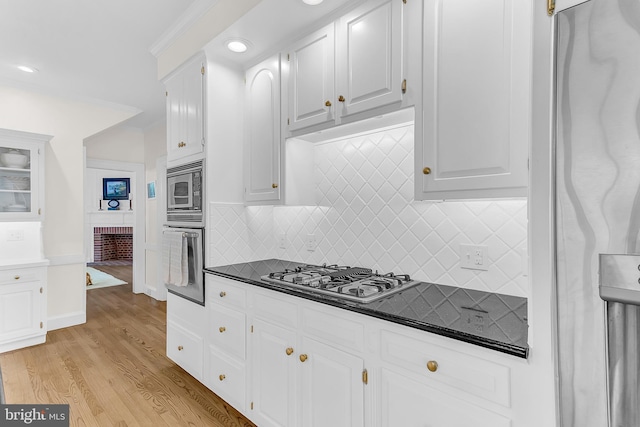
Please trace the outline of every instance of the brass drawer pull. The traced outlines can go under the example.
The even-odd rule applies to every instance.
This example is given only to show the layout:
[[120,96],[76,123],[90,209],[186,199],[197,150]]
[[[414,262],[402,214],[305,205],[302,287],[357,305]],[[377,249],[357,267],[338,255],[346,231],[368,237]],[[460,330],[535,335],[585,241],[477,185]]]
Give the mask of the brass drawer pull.
[[224,297],[226,296],[226,292],[223,291],[219,293],[220,297]]
[[304,362],[308,359],[308,356],[305,354],[301,354],[299,358],[301,362],[305,363]]
[[180,345],[176,348],[178,348],[178,351],[182,351],[184,347]]
[[227,377],[223,374],[222,374],[220,375],[219,376],[219,380],[222,381]]
[[273,189],[278,188],[278,184],[277,183],[273,183],[272,186]]
[[423,170],[423,174],[427,175],[431,174],[431,168],[429,167],[424,167]]
[[226,328],[224,327],[220,327],[219,330],[220,333],[222,333],[226,331]]
[[345,97],[341,95],[338,97],[338,101],[344,103],[346,99],[345,98]]
[[332,104],[328,99],[325,103],[326,108],[327,107],[331,107],[332,105]]
[[15,281],[16,280],[19,280],[21,278],[19,277],[21,276],[18,275],[14,276]]
[[427,369],[431,372],[436,372],[438,368],[438,364],[437,362],[432,360],[427,362]]
[[294,351],[293,348],[290,347],[286,349],[286,353],[289,357]]

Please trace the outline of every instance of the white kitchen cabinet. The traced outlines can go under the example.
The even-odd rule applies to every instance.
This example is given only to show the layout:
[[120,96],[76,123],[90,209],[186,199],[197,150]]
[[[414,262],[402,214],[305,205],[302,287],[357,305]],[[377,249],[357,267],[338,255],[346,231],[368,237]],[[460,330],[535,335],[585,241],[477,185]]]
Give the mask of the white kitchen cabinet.
[[528,153],[530,113],[532,6],[530,1],[515,2],[504,0],[481,2],[469,0],[438,0],[424,4],[423,100],[422,120],[416,122],[415,154],[416,164],[416,200],[466,199],[527,196],[528,179]]
[[167,126],[167,161],[170,166],[178,162],[187,162],[202,157],[205,145],[205,83],[206,61],[205,56],[198,55],[187,62],[165,80],[166,94]]
[[[387,112],[401,107],[404,93],[403,58],[404,37],[403,30],[403,3],[399,1],[377,0],[364,3],[331,24],[298,41],[287,50],[289,61],[289,115],[287,119],[288,131],[298,135]],[[379,108],[393,106],[384,110]]]
[[289,130],[295,130],[322,123],[335,121],[335,113],[337,105],[335,101],[334,65],[335,57],[335,33],[334,24],[332,23],[302,39],[288,49],[289,70]]
[[381,369],[380,402],[381,426],[388,427],[400,426],[407,427],[420,427],[424,426],[435,427],[512,427],[511,422],[508,418],[460,400],[454,396],[443,393],[437,389],[431,388],[409,376],[389,370]]
[[[307,336],[303,336],[301,348],[302,354],[298,355],[300,379],[300,397],[301,403],[300,414],[302,419],[299,425],[306,426],[337,426],[353,427],[364,426],[364,386],[363,382],[364,360],[330,345],[324,344]],[[301,362],[304,358],[300,359],[305,354],[306,360]]]
[[392,0],[367,1],[360,7],[342,17],[337,23],[337,74],[338,114],[343,117],[402,101],[403,87],[402,67],[403,57],[403,41],[402,24],[403,2]]
[[245,172],[244,199],[247,204],[278,203],[281,199],[281,147],[280,114],[281,98],[280,85],[280,55],[277,54],[246,71],[245,112]]
[[205,308],[202,306],[168,292],[167,297],[167,336],[166,351],[168,357],[199,381],[203,382],[205,328],[207,318]]
[[47,330],[46,277],[47,266],[40,266],[14,268],[10,266],[0,268],[0,352],[5,352],[45,342]]
[[364,363],[363,359],[304,335],[298,330],[286,328],[256,317],[253,321],[253,384],[252,399],[256,423],[262,426],[356,426],[364,426],[364,392],[363,375]]
[[0,221],[44,220],[44,169],[45,145],[52,137],[50,136],[0,129]]
[[297,388],[296,384],[298,363],[297,358],[296,331],[257,319],[253,321],[252,345],[252,396],[253,408],[251,419],[261,426],[294,426],[298,425],[296,420]]
[[205,363],[205,385],[240,411],[245,411],[246,393],[246,315],[244,310],[246,294],[244,290],[228,281],[218,281],[207,274],[206,280],[208,320],[206,324],[206,343],[207,349]]

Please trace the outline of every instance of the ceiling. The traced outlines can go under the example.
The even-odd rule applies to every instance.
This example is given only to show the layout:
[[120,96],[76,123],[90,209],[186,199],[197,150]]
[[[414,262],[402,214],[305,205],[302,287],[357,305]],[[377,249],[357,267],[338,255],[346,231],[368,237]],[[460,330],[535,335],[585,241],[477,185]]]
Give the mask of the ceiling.
[[[180,16],[194,0],[113,0],[95,1],[73,0],[0,0],[0,82],[59,95],[124,105],[142,110],[139,115],[129,120],[128,126],[146,128],[164,118],[165,97],[163,85],[157,80],[156,58],[149,52],[149,48]],[[20,64],[34,67],[40,71],[31,74],[22,72],[15,67]]]
[[[165,116],[165,89],[158,79],[157,61],[150,48],[169,33],[195,6],[202,10],[208,3],[215,4],[218,0],[113,0],[97,1],[75,0],[0,0],[0,83],[58,95],[117,104],[138,109],[142,112],[126,122],[125,126],[144,129],[163,120]],[[209,43],[207,51],[215,56],[247,66],[258,60],[265,50],[284,47],[292,37],[299,35],[315,24],[332,19],[343,8],[363,0],[325,0],[320,6],[308,6],[297,0],[262,0],[255,8]],[[232,54],[224,48],[224,40],[234,36],[251,41],[251,50],[242,54]],[[38,72],[29,74],[16,69],[21,64],[37,68]]]

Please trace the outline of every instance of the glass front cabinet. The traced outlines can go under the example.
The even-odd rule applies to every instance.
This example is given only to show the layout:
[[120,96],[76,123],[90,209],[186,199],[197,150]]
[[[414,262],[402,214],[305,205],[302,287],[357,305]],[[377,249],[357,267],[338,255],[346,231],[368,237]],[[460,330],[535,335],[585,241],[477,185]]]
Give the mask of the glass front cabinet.
[[0,221],[33,220],[42,220],[44,215],[44,165],[45,145],[52,137],[47,135],[43,135],[4,129],[0,129]]

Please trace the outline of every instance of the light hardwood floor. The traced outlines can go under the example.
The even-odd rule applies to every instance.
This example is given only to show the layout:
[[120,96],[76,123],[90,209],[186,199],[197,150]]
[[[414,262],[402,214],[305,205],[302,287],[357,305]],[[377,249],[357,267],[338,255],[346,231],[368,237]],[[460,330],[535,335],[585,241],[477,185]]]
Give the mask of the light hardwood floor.
[[[235,410],[166,357],[166,303],[157,301],[145,295],[132,294],[130,284],[87,291],[87,324],[48,332],[45,344],[1,354],[0,359],[7,403],[69,403],[70,407],[70,426],[207,426],[234,427],[254,426]],[[112,266],[100,268],[131,284],[131,268]]]

